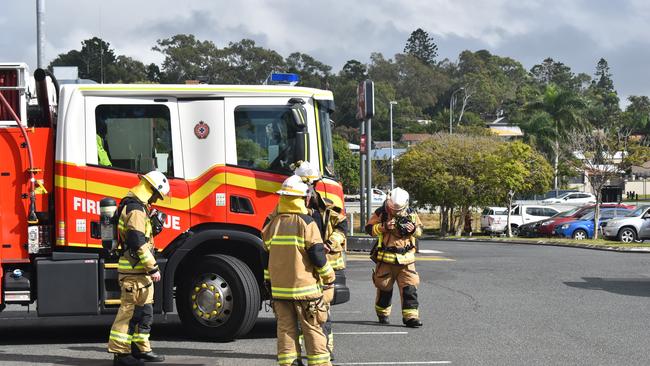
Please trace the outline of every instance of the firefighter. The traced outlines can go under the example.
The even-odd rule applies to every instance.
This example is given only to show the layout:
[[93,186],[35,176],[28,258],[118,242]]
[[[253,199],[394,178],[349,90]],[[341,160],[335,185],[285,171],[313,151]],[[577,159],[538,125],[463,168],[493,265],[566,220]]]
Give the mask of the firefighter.
[[280,198],[276,214],[263,228],[262,235],[268,255],[268,263],[264,272],[265,281],[271,293],[272,305],[277,321],[277,356],[279,365],[302,365],[300,358],[300,346],[298,340],[298,324],[303,332],[309,366],[331,366],[330,355],[327,348],[327,339],[321,327],[326,322],[329,305],[323,300],[323,290],[331,287],[335,277],[334,271],[328,262],[318,226],[315,221],[308,213],[306,202],[308,187],[299,176],[293,175],[285,180],[278,192]]
[[377,291],[376,295],[375,308],[379,323],[388,325],[391,306],[393,283],[397,282],[402,302],[402,313],[403,323],[408,327],[422,327],[418,311],[417,287],[419,283],[419,277],[415,269],[416,238],[420,236],[422,231],[422,225],[416,213],[409,208],[409,193],[403,189],[398,187],[392,190],[382,206],[376,210],[369,220],[365,228],[367,233],[378,238],[377,243],[371,253],[371,257],[376,263],[372,278]]
[[[342,208],[335,205],[330,199],[322,197],[315,187],[316,183],[323,178],[320,171],[308,162],[301,162],[294,171],[295,174],[301,177],[303,181],[309,185],[309,191],[307,205],[310,214],[318,224],[321,235],[324,241],[325,249],[328,262],[335,271],[346,269],[344,258],[346,240],[347,224],[347,218],[342,212]],[[327,320],[323,325],[324,332],[328,339],[328,349],[331,355],[334,348],[334,342],[332,328],[331,310],[329,311]],[[334,287],[324,291],[323,299],[329,305],[334,298]]]
[[153,282],[157,282],[162,278],[154,256],[154,251],[152,226],[161,229],[161,222],[152,222],[156,217],[152,216],[150,206],[169,193],[170,187],[167,178],[160,172],[152,171],[142,176],[138,185],[132,188],[120,204],[118,211],[118,240],[122,251],[118,265],[119,280],[121,291],[121,304],[110,332],[108,347],[108,351],[114,354],[114,365],[143,365],[143,362],[163,362],[164,356],[153,353],[149,341],[149,336],[153,319],[153,299],[154,295]]

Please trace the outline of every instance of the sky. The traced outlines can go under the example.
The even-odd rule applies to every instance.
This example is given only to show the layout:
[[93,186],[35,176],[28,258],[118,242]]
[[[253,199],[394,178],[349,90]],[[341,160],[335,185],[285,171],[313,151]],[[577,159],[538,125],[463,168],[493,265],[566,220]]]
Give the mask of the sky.
[[[496,55],[511,57],[520,62],[528,69],[548,57],[566,64],[576,73],[583,72],[593,76],[596,64],[602,56],[608,61],[615,85],[622,101],[630,95],[650,95],[650,75],[647,64],[650,57],[650,2],[643,0],[408,0],[321,0],[299,1],[277,0],[240,0],[234,1],[212,0],[45,0],[46,62],[72,49],[79,49],[82,40],[98,36],[109,42],[116,53],[133,57],[147,63],[162,63],[161,54],[151,50],[157,41],[181,33],[191,33],[201,40],[211,40],[220,48],[244,38],[253,39],[257,45],[275,50],[284,56],[296,51],[308,54],[329,65],[337,73],[347,60],[354,59],[367,63],[372,52],[380,52],[388,59],[401,52],[412,30],[421,28],[428,32],[438,46],[439,59],[447,58],[455,63],[462,50],[475,51],[485,49]],[[33,71],[36,66],[36,0],[0,0],[0,62],[27,62]]]

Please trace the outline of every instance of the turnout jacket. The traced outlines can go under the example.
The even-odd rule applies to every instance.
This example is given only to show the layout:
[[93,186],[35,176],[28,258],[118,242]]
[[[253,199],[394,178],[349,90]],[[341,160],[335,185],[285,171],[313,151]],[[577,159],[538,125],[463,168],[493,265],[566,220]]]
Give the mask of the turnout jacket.
[[323,242],[318,226],[301,201],[302,197],[287,199],[282,196],[277,211],[262,230],[262,236],[268,256],[268,264],[264,272],[264,279],[271,282],[271,298],[279,300],[312,300],[322,297],[322,290],[321,283],[328,284],[334,282],[335,274],[325,255]]
[[118,223],[118,239],[122,249],[122,253],[119,259],[118,266],[118,273],[122,275],[148,275],[154,274],[159,271],[154,255],[154,246],[152,232],[152,228],[149,216],[149,211],[146,205],[140,201],[130,191],[125,199],[129,200],[124,207],[121,212]]
[[[335,206],[333,202],[317,193],[318,200],[318,204],[308,206],[308,214],[313,218],[317,225],[323,241],[329,246],[330,250],[326,255],[328,262],[335,271],[346,269],[346,264],[343,255],[346,249],[346,233],[348,229],[347,217],[342,212],[342,208]],[[278,207],[266,218],[265,225],[278,215]]]
[[312,216],[320,223],[319,228],[323,239],[330,249],[329,253],[327,253],[327,257],[328,261],[334,270],[342,270],[346,267],[343,255],[346,249],[346,234],[348,226],[346,216],[342,213],[342,209],[334,205],[333,201],[326,198],[322,198],[318,193],[318,206],[310,209]]
[[407,209],[406,214],[415,227],[413,232],[404,236],[400,235],[397,225],[391,230],[386,227],[386,223],[396,217],[391,217],[386,209],[384,205],[374,211],[365,228],[366,232],[370,235],[378,238],[377,257],[377,261],[393,264],[407,265],[415,262],[416,238],[422,235],[422,224],[418,216],[414,211]]

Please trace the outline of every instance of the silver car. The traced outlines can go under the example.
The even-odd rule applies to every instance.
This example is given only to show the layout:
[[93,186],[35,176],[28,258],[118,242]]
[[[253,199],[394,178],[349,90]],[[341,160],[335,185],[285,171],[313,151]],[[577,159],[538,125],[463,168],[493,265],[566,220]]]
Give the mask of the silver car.
[[606,222],[601,224],[604,237],[611,239],[617,239],[620,241],[627,243],[642,241],[646,239],[650,239],[650,205],[639,206],[639,207],[624,217],[612,219]]

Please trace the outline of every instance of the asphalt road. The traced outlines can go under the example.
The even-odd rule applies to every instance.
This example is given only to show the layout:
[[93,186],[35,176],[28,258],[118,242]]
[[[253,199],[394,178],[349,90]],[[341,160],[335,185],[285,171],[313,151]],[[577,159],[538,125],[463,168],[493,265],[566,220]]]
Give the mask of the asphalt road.
[[[372,266],[363,254],[352,254],[349,262],[348,278],[353,300],[334,308],[336,355],[335,365],[421,365],[440,364],[463,365],[647,365],[650,342],[647,319],[650,302],[650,254],[620,253],[571,248],[507,244],[424,241],[420,248],[442,252],[423,253],[417,265],[422,281],[419,291],[423,329],[407,329],[402,326],[398,306],[394,306],[391,325],[381,326],[376,323],[373,308],[374,290],[369,279]],[[106,338],[113,317],[34,319],[34,313],[29,314],[12,307],[0,314],[0,365],[111,365],[109,354],[105,353]],[[175,315],[157,317],[152,336],[154,348],[168,357],[167,365],[275,365],[275,324],[270,313],[262,312],[254,329],[246,338],[227,343],[198,342],[185,337]]]

